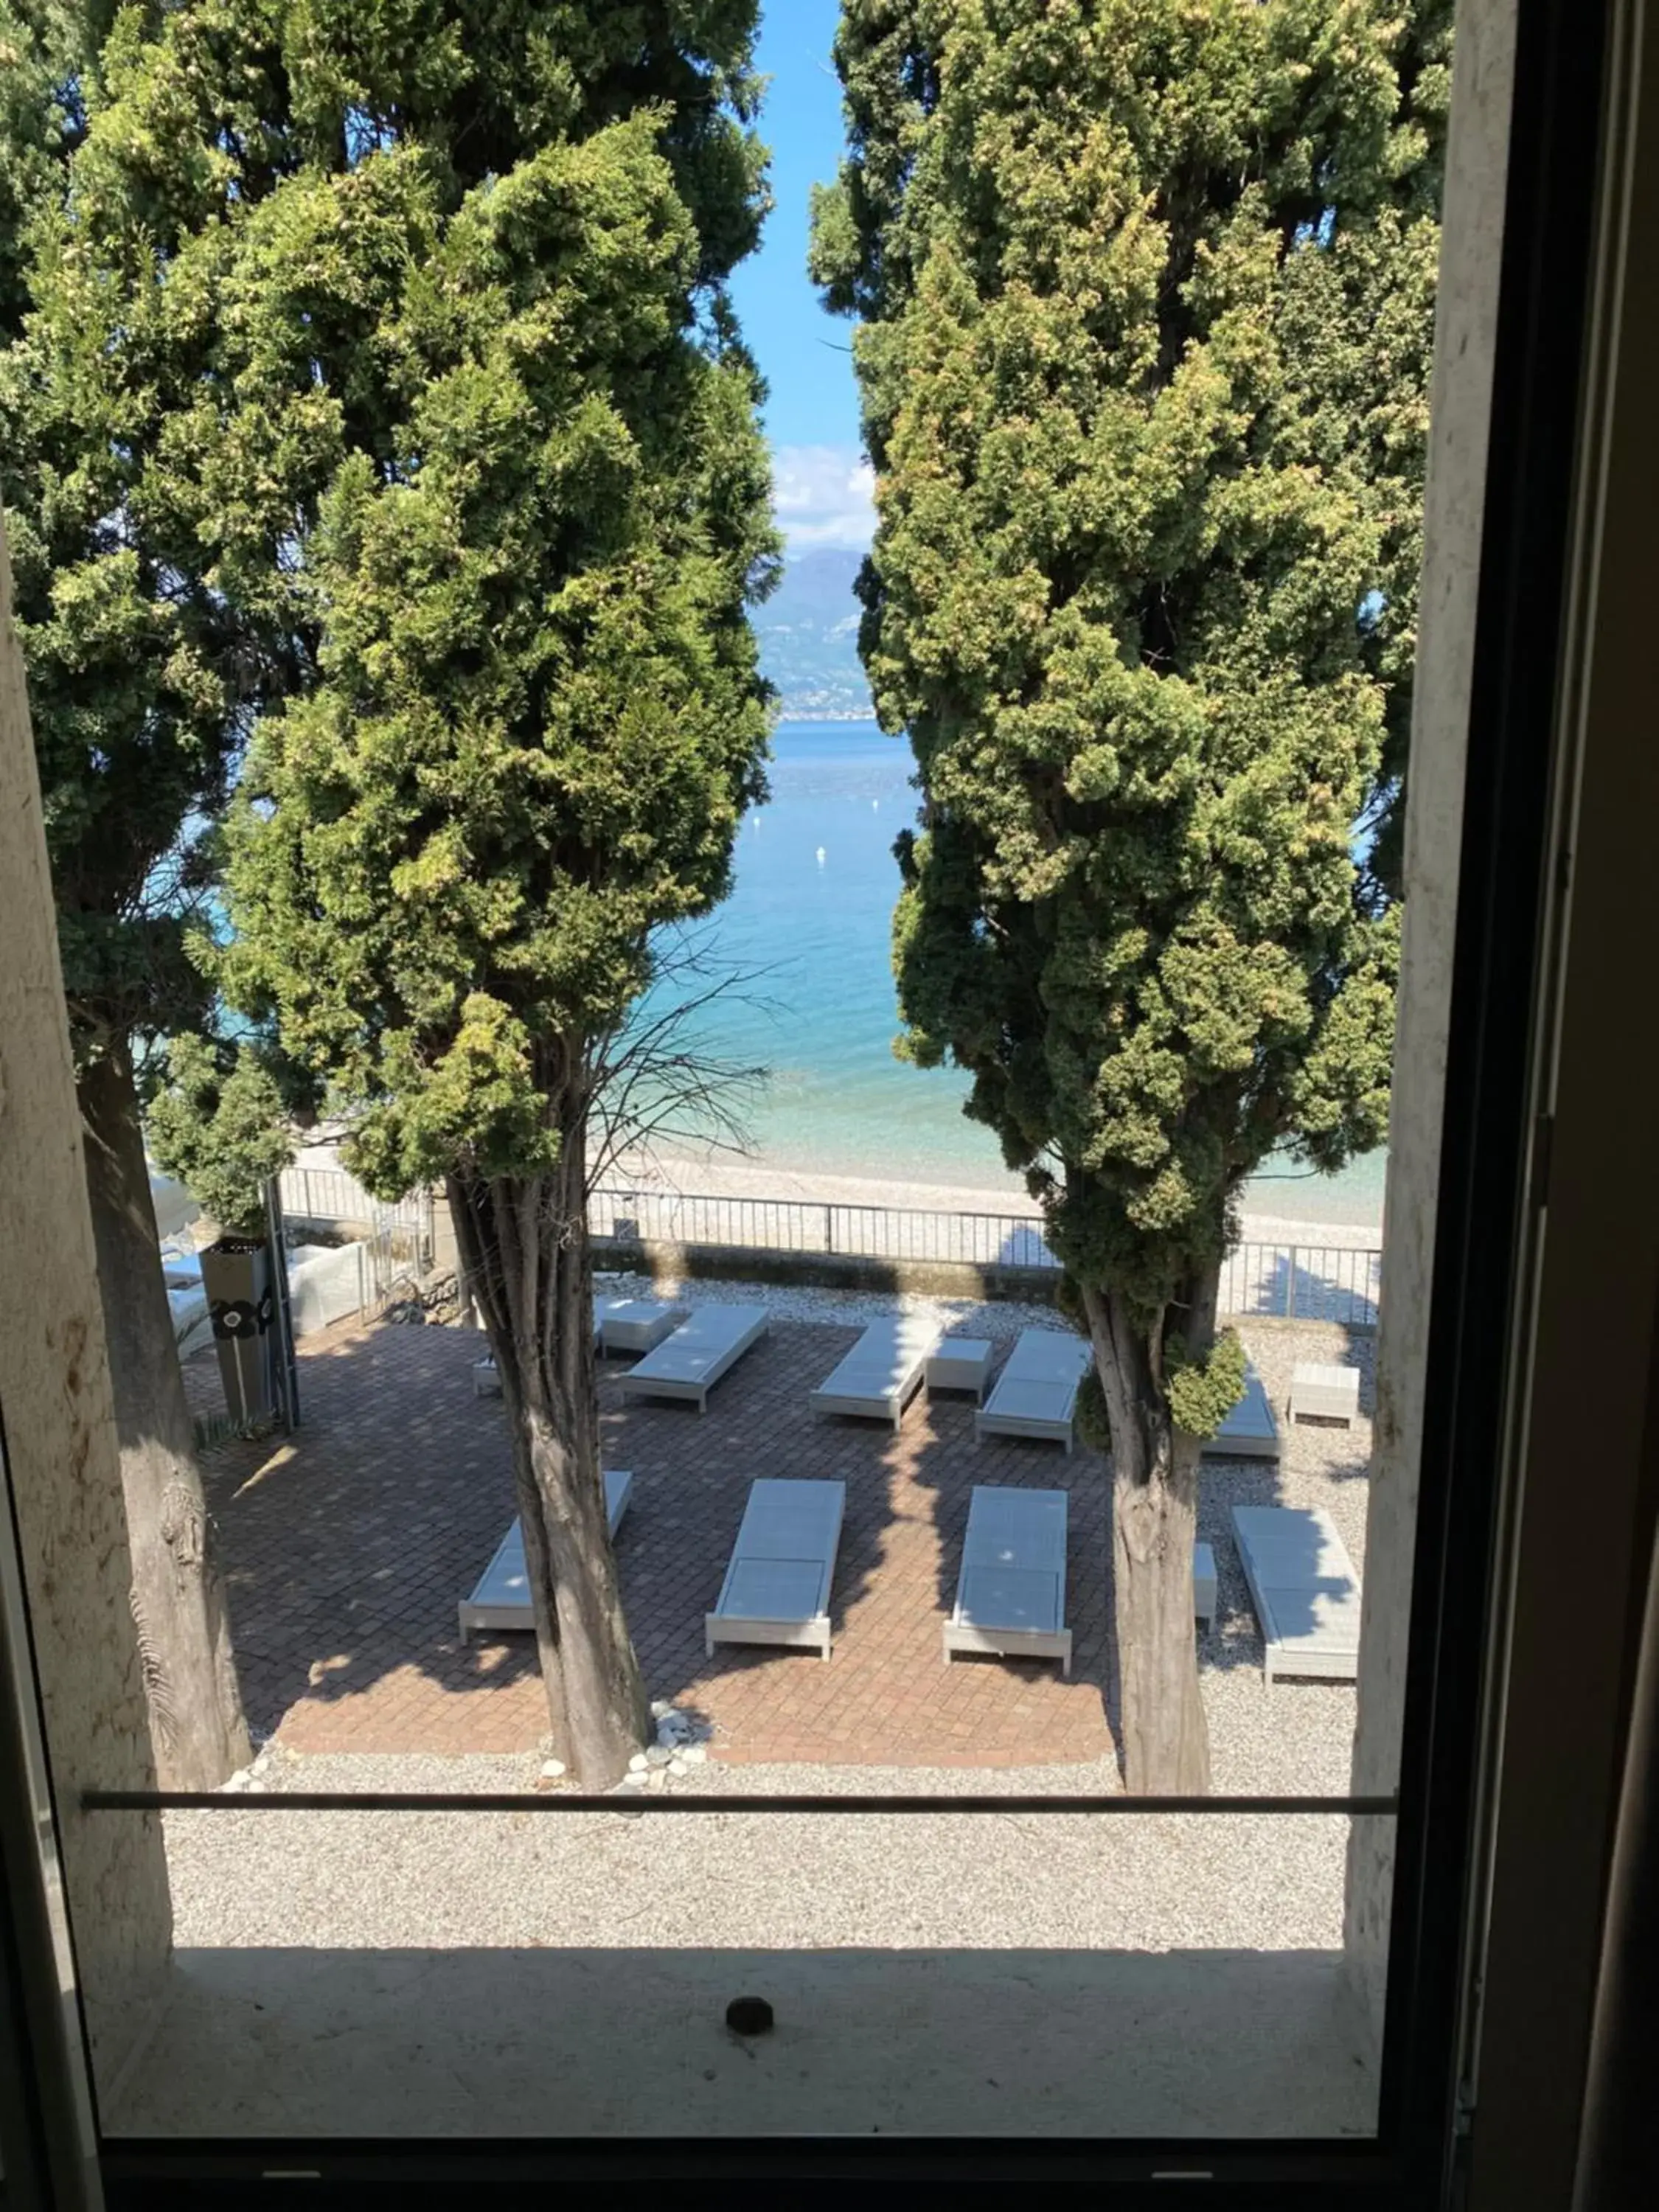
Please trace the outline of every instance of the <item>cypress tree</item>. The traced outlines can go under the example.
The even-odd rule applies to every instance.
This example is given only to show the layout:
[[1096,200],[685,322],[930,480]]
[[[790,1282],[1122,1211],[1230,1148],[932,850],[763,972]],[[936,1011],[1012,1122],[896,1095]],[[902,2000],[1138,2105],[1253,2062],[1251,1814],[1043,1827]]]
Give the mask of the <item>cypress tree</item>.
[[335,404],[338,457],[294,551],[304,614],[316,636],[315,674],[260,718],[225,831],[232,943],[221,968],[226,989],[357,1111],[350,1164],[382,1195],[442,1178],[500,1372],[555,1745],[586,1784],[613,1781],[644,1738],[647,1714],[609,1547],[600,1471],[586,1218],[588,1121],[605,1049],[651,976],[651,933],[722,896],[740,810],[760,789],[769,714],[745,610],[775,565],[754,367],[738,338],[723,280],[756,238],[764,197],[750,60],[754,7],[750,5],[458,10],[488,69],[474,72],[434,21],[429,48],[353,56],[359,74],[337,98],[349,159],[303,165],[246,222],[226,307],[240,350],[233,404],[265,437],[303,415],[312,387]]
[[251,1755],[162,1274],[141,1126],[138,1069],[151,1041],[204,1020],[209,997],[184,941],[209,875],[203,832],[220,803],[246,715],[289,657],[282,628],[249,618],[276,571],[285,520],[266,465],[220,448],[216,406],[220,285],[236,223],[263,184],[242,154],[283,111],[266,9],[233,34],[222,10],[76,9],[19,0],[0,40],[19,59],[0,108],[0,186],[15,215],[1,274],[6,349],[0,360],[0,477],[15,568],[16,629],[27,669],[70,1018],[133,1569],[133,1599],[160,1778],[171,1787],[215,1787]]
[[846,166],[816,204],[812,267],[831,305],[861,318],[854,349],[878,494],[860,642],[884,726],[910,734],[926,797],[921,828],[900,838],[895,954],[908,1057],[972,1071],[969,1105],[1041,1200],[1095,1364],[1083,1411],[1113,1454],[1112,1558],[1127,1785],[1158,1794],[1207,1788],[1208,1748],[1193,1643],[1192,1571],[1200,1449],[1242,1389],[1243,1353],[1218,1322],[1218,1274],[1244,1180],[1276,1149],[1328,1171],[1385,1136],[1397,927],[1392,896],[1413,638],[1449,8],[1337,0],[846,0],[836,49],[851,141]]

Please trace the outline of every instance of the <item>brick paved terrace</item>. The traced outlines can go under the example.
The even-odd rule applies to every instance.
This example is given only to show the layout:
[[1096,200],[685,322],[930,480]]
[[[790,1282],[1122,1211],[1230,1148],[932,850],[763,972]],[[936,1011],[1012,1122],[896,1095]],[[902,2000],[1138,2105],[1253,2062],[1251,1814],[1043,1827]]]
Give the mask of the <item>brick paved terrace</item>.
[[[622,1402],[615,1360],[601,1385],[604,1463],[635,1472],[633,1498],[617,1543],[625,1605],[650,1697],[672,1698],[713,1724],[713,1755],[725,1760],[988,1766],[1096,1761],[1109,1753],[1108,1467],[1097,1454],[1011,1439],[975,1443],[970,1397],[917,1395],[897,1437],[880,1424],[815,1419],[805,1399],[856,1338],[857,1329],[780,1322],[713,1392],[706,1416],[685,1405]],[[344,1324],[301,1347],[301,1427],[295,1437],[220,1445],[204,1455],[250,1721],[298,1752],[532,1752],[548,1723],[530,1635],[458,1636],[457,1614],[515,1511],[501,1401],[473,1395],[470,1368],[484,1349],[477,1334],[445,1328]],[[1070,1680],[1053,1662],[942,1657],[940,1628],[953,1597],[971,1487],[981,1483],[1067,1488],[1072,1497],[1066,1618],[1075,1638]],[[831,1605],[836,1643],[830,1664],[811,1652],[726,1647],[705,1657],[702,1616],[716,1599],[750,1480],[758,1475],[840,1478],[848,1490]],[[210,1352],[186,1369],[192,1398],[204,1410],[216,1401],[216,1372]]]
[[[713,1392],[706,1416],[684,1405],[623,1402],[611,1372],[601,1383],[604,1458],[636,1478],[617,1548],[629,1620],[651,1697],[672,1698],[714,1724],[714,1753],[724,1759],[1001,1764],[1096,1759],[1106,1753],[1105,1466],[1095,1454],[1016,1441],[975,1444],[971,1397],[915,1398],[897,1437],[879,1424],[815,1419],[805,1396],[855,1340],[858,1330],[781,1322]],[[548,1724],[532,1639],[526,1633],[459,1638],[455,1607],[477,1580],[515,1510],[501,1401],[473,1395],[470,1370],[483,1343],[468,1331],[385,1324],[335,1330],[301,1347],[302,1425],[295,1437],[220,1445],[204,1455],[250,1720],[298,1751],[507,1751],[532,1749]],[[1069,1681],[1053,1662],[942,1658],[939,1626],[952,1598],[971,1486],[988,1481],[1072,1491],[1068,1607],[1075,1652]],[[751,1479],[760,1474],[837,1478],[847,1483],[846,1512],[831,1601],[836,1645],[827,1666],[815,1653],[726,1647],[705,1658],[702,1616],[716,1598]],[[212,1358],[191,1362],[192,1396],[207,1406],[217,1384]]]

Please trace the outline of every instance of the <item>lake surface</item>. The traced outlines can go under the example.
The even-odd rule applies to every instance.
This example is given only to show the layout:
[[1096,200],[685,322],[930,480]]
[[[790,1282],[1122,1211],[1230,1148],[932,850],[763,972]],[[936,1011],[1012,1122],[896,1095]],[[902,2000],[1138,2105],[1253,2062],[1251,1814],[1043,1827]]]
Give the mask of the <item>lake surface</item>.
[[[992,1133],[962,1114],[969,1079],[957,1070],[920,1070],[894,1058],[891,1042],[900,1028],[890,964],[890,915],[899,882],[891,848],[898,830],[915,819],[909,747],[867,723],[782,724],[775,733],[769,801],[747,817],[739,833],[734,894],[692,937],[719,971],[743,977],[696,1018],[696,1035],[708,1050],[772,1071],[750,1126],[761,1156],[793,1170],[1015,1190]],[[1294,1170],[1256,1179],[1249,1200],[1257,1211],[1297,1218],[1364,1223],[1380,1218],[1384,1160],[1379,1152],[1334,1178]]]

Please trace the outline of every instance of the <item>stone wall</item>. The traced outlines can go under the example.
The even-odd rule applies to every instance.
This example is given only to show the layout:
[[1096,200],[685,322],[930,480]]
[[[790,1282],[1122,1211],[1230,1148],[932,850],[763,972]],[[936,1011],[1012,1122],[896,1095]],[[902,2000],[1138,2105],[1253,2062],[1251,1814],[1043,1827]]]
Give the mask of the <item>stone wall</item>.
[[637,1273],[659,1281],[705,1279],[853,1291],[884,1291],[974,1300],[994,1299],[1052,1304],[1059,1280],[1056,1270],[888,1259],[860,1255],[799,1254],[780,1249],[598,1238],[592,1243],[595,1270]]
[[9,569],[0,536],[0,1410],[59,1823],[68,1906],[93,2050],[100,2080],[111,2078],[149,2017],[169,1956],[172,1919],[159,1820],[153,1815],[82,1814],[77,1802],[83,1788],[154,1788],[155,1778],[129,1595],[131,1580],[118,1447],[36,772],[21,657],[11,625]]
[[[1479,578],[1514,51],[1514,0],[1465,0],[1459,11],[1437,311],[1422,587],[1405,848],[1405,916],[1390,1129],[1374,1440],[1368,1515],[1353,1790],[1382,1795],[1396,1788],[1405,1685],[1462,813],[1463,782]],[[1392,1820],[1356,1821],[1349,1852],[1345,1940],[1347,1965],[1375,2033],[1381,2034],[1395,1848]]]

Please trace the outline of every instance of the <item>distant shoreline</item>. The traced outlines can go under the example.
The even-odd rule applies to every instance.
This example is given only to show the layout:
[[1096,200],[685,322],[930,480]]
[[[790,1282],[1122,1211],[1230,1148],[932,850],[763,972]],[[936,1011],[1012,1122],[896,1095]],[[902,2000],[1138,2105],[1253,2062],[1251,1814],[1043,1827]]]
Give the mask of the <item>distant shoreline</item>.
[[801,724],[846,724],[872,725],[877,723],[878,718],[872,708],[861,711],[797,710],[790,712],[781,712],[775,727],[780,728]]

